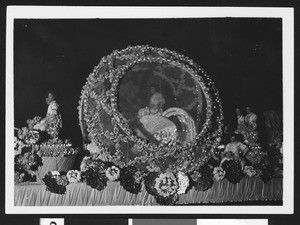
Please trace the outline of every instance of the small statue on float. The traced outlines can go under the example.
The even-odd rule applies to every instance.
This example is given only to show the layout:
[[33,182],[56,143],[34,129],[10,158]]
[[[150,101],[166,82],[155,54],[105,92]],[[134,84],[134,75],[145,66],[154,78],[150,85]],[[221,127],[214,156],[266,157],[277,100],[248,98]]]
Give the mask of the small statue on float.
[[55,95],[54,94],[50,92],[47,97],[46,100],[46,102],[48,106],[46,117],[44,118],[32,128],[42,131],[46,131],[51,137],[52,138],[57,138],[59,131],[62,127],[62,120],[58,110],[59,108],[59,106],[55,99]]

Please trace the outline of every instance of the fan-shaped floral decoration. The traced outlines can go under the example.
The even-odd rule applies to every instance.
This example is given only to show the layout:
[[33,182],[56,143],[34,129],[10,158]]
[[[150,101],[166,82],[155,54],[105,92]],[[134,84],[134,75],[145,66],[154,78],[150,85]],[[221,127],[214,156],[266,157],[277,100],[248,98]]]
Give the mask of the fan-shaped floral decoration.
[[[123,180],[122,175],[136,175],[136,171],[144,175],[140,177],[145,180],[146,190],[153,190],[148,193],[155,195],[159,201],[164,204],[176,201],[178,193],[184,193],[188,185],[188,177],[206,163],[210,157],[210,153],[218,146],[221,139],[223,115],[219,95],[213,83],[205,71],[189,58],[170,50],[147,46],[133,46],[113,53],[103,58],[88,77],[82,91],[79,103],[79,119],[82,132],[84,136],[89,138],[92,143],[100,149],[94,155],[95,160],[100,159],[105,159],[116,165],[107,172],[112,173],[111,180],[119,178],[126,186],[126,190],[130,190],[128,183]],[[131,177],[134,187],[135,194],[140,188],[140,180]],[[151,89],[151,94],[146,92]]]

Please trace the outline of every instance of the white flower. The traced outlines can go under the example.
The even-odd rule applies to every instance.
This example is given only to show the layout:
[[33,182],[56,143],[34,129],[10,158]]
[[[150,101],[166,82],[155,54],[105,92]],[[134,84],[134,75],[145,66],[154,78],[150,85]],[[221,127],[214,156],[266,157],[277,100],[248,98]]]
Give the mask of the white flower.
[[114,166],[107,168],[106,172],[106,176],[110,181],[114,181],[118,179],[120,175],[120,171],[118,167]]
[[177,176],[178,178],[178,180],[179,188],[177,193],[180,194],[184,194],[189,185],[189,180],[188,176],[184,173],[180,171],[179,171]]
[[244,173],[248,175],[250,177],[254,176],[258,173],[257,172],[252,166],[245,166],[244,171]]
[[57,171],[51,171],[51,175],[54,177],[56,177],[60,176],[60,173]]
[[176,178],[173,173],[169,172],[161,174],[160,175],[159,177],[155,179],[155,184],[154,186],[158,193],[160,195],[164,197],[168,197],[173,195],[177,193],[179,187]]
[[225,176],[226,173],[222,167],[215,167],[213,172],[215,180],[218,181],[223,180]]
[[80,181],[81,179],[81,175],[80,171],[76,170],[69,170],[66,176],[67,176],[69,182],[72,183],[76,183]]

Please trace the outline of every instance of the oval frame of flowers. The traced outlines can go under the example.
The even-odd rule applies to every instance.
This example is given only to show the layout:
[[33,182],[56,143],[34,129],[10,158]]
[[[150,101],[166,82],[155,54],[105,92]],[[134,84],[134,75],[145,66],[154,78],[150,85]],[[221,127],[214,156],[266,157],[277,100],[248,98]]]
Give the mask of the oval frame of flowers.
[[[223,119],[222,107],[218,93],[213,83],[205,71],[190,59],[173,51],[149,46],[133,46],[119,51],[115,51],[107,57],[103,57],[98,65],[90,75],[82,91],[81,99],[79,102],[79,119],[82,130],[84,129],[82,123],[87,123],[87,130],[95,141],[97,145],[102,147],[106,152],[110,154],[109,150],[104,147],[99,137],[103,134],[112,139],[119,139],[125,142],[129,140],[132,141],[139,146],[144,155],[136,158],[125,165],[131,165],[148,159],[149,160],[159,157],[172,155],[177,152],[179,157],[184,158],[185,155],[193,156],[192,149],[200,145],[209,143],[212,149],[216,147],[220,141],[220,137],[222,133]],[[129,70],[135,65],[144,62],[151,62],[171,64],[182,69],[191,75],[195,83],[199,85],[205,97],[207,106],[206,109],[206,120],[200,132],[197,134],[195,139],[182,146],[176,145],[172,147],[165,147],[159,146],[153,143],[148,143],[141,138],[134,135],[125,119],[118,110],[118,94],[117,92],[120,80],[126,73]],[[106,131],[95,128],[95,124],[100,123],[96,115],[91,115],[88,109],[88,97],[95,100],[98,109],[103,109],[111,118],[112,124],[116,125],[114,131],[110,133]],[[104,83],[105,80],[111,84],[111,88],[104,94],[100,95],[95,92],[94,87],[98,82]],[[116,147],[116,152],[113,157],[113,161],[117,161],[121,159],[122,153],[120,149]],[[115,60],[126,60],[126,64],[115,67]],[[199,161],[207,160],[208,157],[200,157]],[[126,134],[124,135],[119,135],[119,128]],[[195,165],[197,160],[193,159]]]

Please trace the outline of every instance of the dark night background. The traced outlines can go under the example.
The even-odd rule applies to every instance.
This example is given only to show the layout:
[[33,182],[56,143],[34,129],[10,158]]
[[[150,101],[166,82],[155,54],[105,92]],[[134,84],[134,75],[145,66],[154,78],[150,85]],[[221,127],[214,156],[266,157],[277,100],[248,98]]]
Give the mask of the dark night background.
[[45,98],[46,92],[50,90],[56,93],[63,119],[62,138],[70,138],[75,145],[80,146],[82,142],[77,109],[79,99],[85,80],[102,58],[116,49],[120,50],[130,45],[149,45],[173,50],[183,54],[192,59],[206,70],[213,80],[220,93],[225,115],[225,124],[235,120],[235,108],[250,105],[259,116],[263,110],[272,109],[282,111],[282,40],[281,19],[253,18],[225,18],[215,19],[125,19],[120,20],[96,19],[67,20],[57,19],[46,20],[20,19],[15,20],[14,37],[14,53],[15,127],[26,126],[26,120],[38,115],[44,117],[47,109]]

